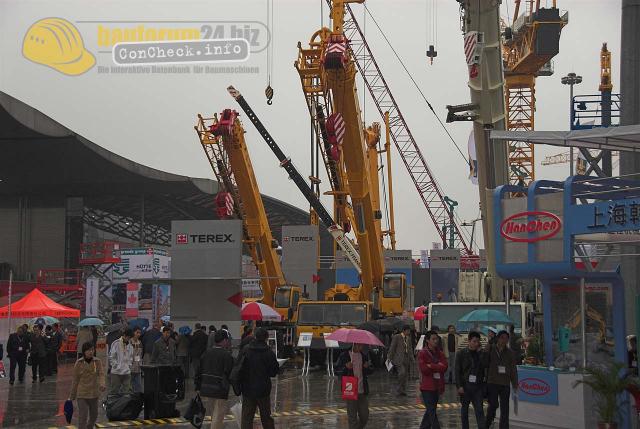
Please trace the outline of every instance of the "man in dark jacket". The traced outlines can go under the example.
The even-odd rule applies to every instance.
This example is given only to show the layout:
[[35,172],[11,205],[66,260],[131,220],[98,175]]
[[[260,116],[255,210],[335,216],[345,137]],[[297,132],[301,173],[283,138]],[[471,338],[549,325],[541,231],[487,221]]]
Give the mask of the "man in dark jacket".
[[252,327],[244,327],[246,328],[240,343],[239,349],[241,350],[246,346],[248,345],[254,340],[253,329]]
[[207,349],[207,345],[208,337],[205,331],[206,328],[200,325],[200,323],[196,323],[195,327],[195,331],[191,338],[190,348],[189,353],[191,357],[192,365],[194,369],[194,375],[198,374],[202,356]]
[[54,323],[53,326],[52,336],[51,343],[51,348],[56,352],[51,356],[50,363],[49,361],[51,372],[55,375],[57,372],[58,358],[58,354],[62,345],[63,339],[63,335],[60,328],[58,323]]
[[499,429],[508,429],[509,425],[509,407],[510,385],[517,391],[518,385],[518,379],[515,354],[507,347],[509,340],[509,335],[507,331],[502,330],[497,335],[497,343],[490,347],[488,355],[488,372],[487,383],[489,407],[487,411],[486,426],[490,427],[495,417],[499,401],[500,409],[500,416]]
[[339,358],[336,367],[336,373],[342,376],[353,376],[358,378],[358,391],[357,400],[346,400],[347,412],[349,425],[349,429],[362,429],[367,425],[369,414],[369,403],[368,396],[369,392],[368,377],[373,371],[369,362],[368,355],[362,352],[362,344],[354,344],[352,350],[348,350],[342,353]]
[[257,328],[254,341],[243,349],[238,359],[244,359],[240,377],[240,381],[243,399],[242,406],[242,416],[241,429],[252,429],[256,408],[259,408],[262,425],[264,429],[275,429],[274,421],[271,415],[270,393],[272,385],[270,380],[279,373],[279,365],[275,354],[267,344],[268,332],[263,328]]
[[30,337],[31,349],[30,354],[32,365],[32,380],[34,384],[37,380],[39,375],[39,381],[44,383],[46,371],[46,346],[44,337],[42,331],[42,325],[34,325],[33,332]]
[[176,362],[176,342],[171,336],[172,332],[169,328],[165,326],[162,331],[161,337],[154,343],[151,360],[151,364],[158,365],[174,365]]
[[20,326],[17,330],[17,332],[10,335],[7,342],[7,354],[10,360],[10,385],[13,385],[15,381],[15,371],[17,365],[18,367],[18,379],[20,383],[24,383],[24,377],[26,369],[26,364],[30,343],[23,326]]
[[54,338],[52,326],[46,326],[44,340],[45,338],[46,360],[46,376],[53,376],[53,360],[57,358],[56,354],[57,350],[55,349],[56,343],[56,339]]
[[411,327],[407,325],[403,327],[401,332],[393,336],[390,347],[389,346],[388,358],[397,370],[398,376],[398,383],[395,393],[400,396],[406,396],[407,386],[410,369],[415,365],[413,346],[410,335],[411,331]]
[[474,408],[478,429],[485,429],[485,419],[483,407],[483,401],[485,385],[485,360],[482,355],[480,339],[480,333],[471,331],[468,335],[468,347],[456,353],[455,368],[455,380],[462,404],[461,415],[462,429],[469,429],[469,404],[472,403]]
[[159,329],[159,324],[156,322],[154,322],[151,329],[147,330],[143,335],[141,339],[143,346],[143,360],[145,365],[149,365],[151,363],[151,359],[155,342],[160,338],[162,334]]
[[227,409],[227,404],[229,389],[229,377],[233,367],[234,361],[228,346],[229,339],[222,330],[215,333],[215,346],[205,352],[201,359],[201,363],[195,377],[195,389],[200,393],[203,398],[210,398],[209,405],[205,407],[212,410],[212,420],[211,429],[222,429],[224,424],[224,419]]

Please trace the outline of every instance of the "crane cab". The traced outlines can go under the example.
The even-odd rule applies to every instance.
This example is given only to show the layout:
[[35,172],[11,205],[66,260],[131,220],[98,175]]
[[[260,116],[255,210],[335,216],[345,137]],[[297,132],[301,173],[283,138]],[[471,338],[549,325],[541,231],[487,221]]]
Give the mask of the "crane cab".
[[274,299],[274,308],[286,321],[295,323],[297,321],[298,309],[298,304],[302,298],[302,292],[300,287],[291,285],[284,285],[276,288]]
[[382,288],[378,295],[378,303],[381,315],[402,315],[404,311],[404,305],[407,294],[406,279],[406,275],[403,273],[391,273],[389,272],[384,274]]

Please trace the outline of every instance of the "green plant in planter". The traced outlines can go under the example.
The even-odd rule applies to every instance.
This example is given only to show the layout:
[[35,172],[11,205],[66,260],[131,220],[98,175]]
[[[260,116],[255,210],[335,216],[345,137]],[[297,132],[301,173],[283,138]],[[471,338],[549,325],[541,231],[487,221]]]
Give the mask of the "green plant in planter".
[[588,385],[593,391],[595,395],[596,403],[595,407],[599,417],[599,424],[606,424],[610,425],[615,424],[620,416],[617,400],[618,395],[623,393],[630,388],[638,388],[640,385],[640,379],[631,375],[624,363],[614,362],[600,366],[591,366],[584,369],[584,379],[573,383],[574,388],[580,384]]

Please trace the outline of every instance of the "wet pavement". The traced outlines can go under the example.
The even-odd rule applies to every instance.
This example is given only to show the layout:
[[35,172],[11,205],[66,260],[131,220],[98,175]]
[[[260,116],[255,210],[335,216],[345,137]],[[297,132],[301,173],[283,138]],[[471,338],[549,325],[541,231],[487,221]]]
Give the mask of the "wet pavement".
[[[275,382],[272,394],[272,407],[275,414],[277,428],[312,428],[324,426],[331,428],[348,428],[344,402],[341,398],[340,377],[329,377],[319,368],[306,377],[301,379],[299,369],[285,369]],[[66,427],[62,406],[70,391],[72,363],[60,364],[57,376],[47,378],[44,383],[32,384],[28,367],[25,384],[9,385],[8,378],[0,380],[0,427],[41,428]],[[394,394],[394,377],[379,369],[370,379],[370,419],[367,428],[374,429],[418,428],[423,412],[419,396],[417,379],[411,380],[410,395],[401,397]],[[442,428],[460,428],[459,405],[453,386],[448,386],[442,401],[443,406],[438,412]],[[118,423],[119,427],[130,427],[150,424],[158,428],[181,427],[192,427],[182,419]],[[183,413],[193,393],[193,381],[188,379],[186,400],[178,404],[178,409]],[[108,423],[101,407],[97,427],[116,427],[115,422]],[[230,414],[225,422],[225,429],[239,428]],[[257,419],[253,427],[262,427]],[[231,405],[238,400],[232,395]],[[175,422],[170,424],[164,424],[169,421]]]

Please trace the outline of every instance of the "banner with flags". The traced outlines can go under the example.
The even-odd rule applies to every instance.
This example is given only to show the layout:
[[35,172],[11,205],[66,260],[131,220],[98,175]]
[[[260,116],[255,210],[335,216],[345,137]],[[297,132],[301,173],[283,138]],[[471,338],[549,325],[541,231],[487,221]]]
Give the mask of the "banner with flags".
[[125,312],[127,318],[134,318],[138,317],[139,309],[139,291],[140,283],[133,283],[129,282],[131,283],[127,283],[126,308],[126,314]]

